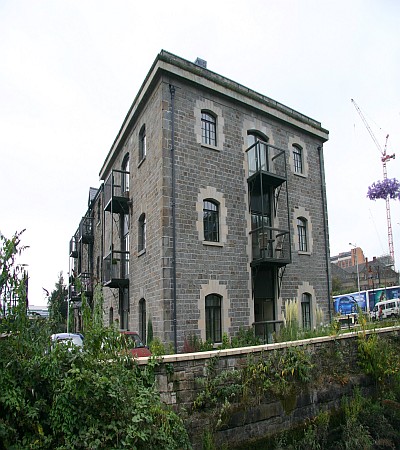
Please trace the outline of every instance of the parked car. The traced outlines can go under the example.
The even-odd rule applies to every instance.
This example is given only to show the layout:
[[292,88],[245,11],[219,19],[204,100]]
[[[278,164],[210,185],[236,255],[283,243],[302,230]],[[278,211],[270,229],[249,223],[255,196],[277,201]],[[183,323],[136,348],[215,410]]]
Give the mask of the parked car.
[[83,335],[79,333],[59,333],[51,335],[51,345],[53,349],[55,345],[59,343],[66,344],[71,344],[77,347],[82,348],[83,346]]
[[338,304],[337,305],[337,311],[342,315],[352,314],[357,312],[357,308],[358,304],[354,297],[350,295],[346,296],[343,296],[337,299]]
[[142,357],[147,357],[152,355],[149,349],[142,341],[138,333],[130,331],[122,331],[121,333],[125,339],[126,347],[133,356]]
[[[370,316],[372,320],[383,319],[391,317],[398,317],[400,313],[400,299],[393,299],[389,300],[386,300],[376,303],[372,311],[370,311]],[[381,308],[381,317],[379,317],[379,312]]]

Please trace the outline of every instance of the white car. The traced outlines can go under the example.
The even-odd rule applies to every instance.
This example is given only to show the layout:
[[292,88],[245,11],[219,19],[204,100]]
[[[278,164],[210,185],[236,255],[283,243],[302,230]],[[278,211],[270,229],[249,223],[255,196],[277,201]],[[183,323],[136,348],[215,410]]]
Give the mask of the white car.
[[81,334],[77,333],[59,333],[51,335],[51,338],[52,346],[57,343],[61,343],[66,344],[71,343],[71,344],[81,348],[83,347],[83,337]]

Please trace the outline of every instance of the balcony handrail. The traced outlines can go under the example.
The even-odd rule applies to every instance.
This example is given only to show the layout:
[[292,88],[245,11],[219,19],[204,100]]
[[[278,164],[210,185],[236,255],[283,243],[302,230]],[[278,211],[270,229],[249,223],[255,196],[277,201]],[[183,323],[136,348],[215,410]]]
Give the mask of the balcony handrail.
[[289,233],[289,230],[285,229],[277,228],[264,225],[262,225],[258,227],[253,229],[248,233],[251,234],[252,234],[257,232],[261,230],[264,231],[264,230],[269,231],[277,231],[281,233],[276,234],[275,237],[279,237],[281,236]]

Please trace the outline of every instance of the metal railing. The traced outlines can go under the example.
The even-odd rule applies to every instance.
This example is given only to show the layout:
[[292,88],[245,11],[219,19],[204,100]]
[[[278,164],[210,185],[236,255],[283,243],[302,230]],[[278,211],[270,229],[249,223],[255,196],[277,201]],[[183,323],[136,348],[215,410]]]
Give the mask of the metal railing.
[[80,223],[79,228],[79,240],[81,240],[85,243],[90,242],[93,238],[93,217],[83,217]]
[[115,169],[113,169],[108,177],[105,182],[104,187],[104,202],[106,210],[112,200],[117,199],[120,201],[124,199],[128,200],[129,196],[129,181],[128,183],[129,176],[129,172]]
[[290,243],[290,238],[289,231],[265,226],[263,226],[250,231],[252,242],[252,252],[253,260],[270,260],[286,262],[290,262],[291,258]]
[[106,284],[111,282],[114,280],[127,280],[129,275],[129,251],[118,251],[114,250],[104,257],[103,262],[103,282]]
[[285,150],[276,147],[257,140],[257,141],[246,150],[248,157],[248,163],[249,177],[258,172],[266,172],[286,179],[287,176],[286,171],[286,163]]
[[254,331],[255,336],[261,339],[263,343],[269,344],[274,342],[274,335],[278,334],[282,325],[283,325],[283,320],[271,320],[269,321],[265,321],[255,322],[252,324]]

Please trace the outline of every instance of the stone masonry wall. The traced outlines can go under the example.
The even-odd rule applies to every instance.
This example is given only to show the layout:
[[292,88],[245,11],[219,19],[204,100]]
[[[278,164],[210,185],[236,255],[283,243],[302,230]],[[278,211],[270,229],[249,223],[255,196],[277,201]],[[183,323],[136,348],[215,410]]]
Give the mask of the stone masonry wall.
[[[162,400],[176,410],[181,412],[185,418],[188,431],[195,448],[201,448],[201,438],[204,430],[215,429],[215,416],[209,412],[193,412],[193,403],[202,388],[198,381],[206,376],[207,366],[212,358],[217,358],[216,374],[229,370],[237,370],[247,364],[249,356],[254,359],[268,357],[268,352],[279,351],[288,347],[302,347],[313,354],[313,360],[317,362],[314,372],[315,379],[292,400],[289,408],[285,402],[272,397],[265,397],[257,404],[236,407],[226,421],[214,435],[218,443],[240,443],[288,429],[326,410],[331,410],[340,406],[341,397],[352,394],[353,389],[358,386],[367,396],[374,387],[371,380],[362,374],[357,363],[357,345],[358,333],[355,332],[334,337],[330,336],[299,341],[264,345],[261,346],[196,353],[164,356],[161,363],[156,369],[156,381]],[[375,331],[383,337],[400,334],[400,326]],[[139,364],[147,364],[147,358],[143,358],[138,361]]]

